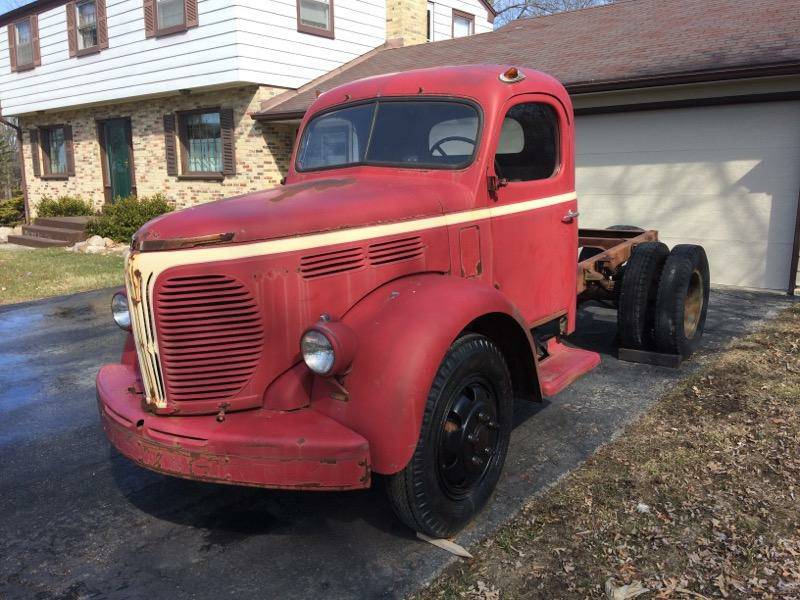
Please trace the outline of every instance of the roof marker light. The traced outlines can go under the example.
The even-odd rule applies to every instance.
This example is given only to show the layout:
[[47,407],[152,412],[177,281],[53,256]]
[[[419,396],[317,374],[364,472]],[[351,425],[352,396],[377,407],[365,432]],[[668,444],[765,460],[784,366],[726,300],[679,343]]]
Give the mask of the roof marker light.
[[526,76],[516,67],[510,67],[498,77],[502,82],[509,83],[514,83],[523,80]]

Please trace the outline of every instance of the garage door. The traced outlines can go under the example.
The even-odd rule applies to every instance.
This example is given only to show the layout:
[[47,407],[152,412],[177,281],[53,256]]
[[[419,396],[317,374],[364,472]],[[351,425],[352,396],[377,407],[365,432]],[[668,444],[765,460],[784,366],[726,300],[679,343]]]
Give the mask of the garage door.
[[660,237],[670,246],[679,243],[701,243],[708,252],[713,283],[782,290],[787,289],[800,181],[800,102],[781,102],[579,116],[576,121],[577,182],[582,227],[604,227],[614,224],[632,224],[659,230]]

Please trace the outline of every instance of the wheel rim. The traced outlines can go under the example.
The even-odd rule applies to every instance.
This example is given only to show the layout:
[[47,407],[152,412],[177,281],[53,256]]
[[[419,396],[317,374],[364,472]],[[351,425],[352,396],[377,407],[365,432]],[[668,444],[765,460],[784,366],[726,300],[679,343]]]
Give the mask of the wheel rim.
[[499,426],[497,416],[497,400],[491,385],[483,379],[476,379],[467,383],[454,395],[441,423],[438,447],[437,465],[439,478],[446,493],[452,498],[456,499],[465,497],[482,482],[498,450],[499,442]]
[[704,304],[704,297],[703,280],[699,270],[694,270],[691,276],[686,296],[684,302],[684,336],[689,339],[693,338],[697,330]]

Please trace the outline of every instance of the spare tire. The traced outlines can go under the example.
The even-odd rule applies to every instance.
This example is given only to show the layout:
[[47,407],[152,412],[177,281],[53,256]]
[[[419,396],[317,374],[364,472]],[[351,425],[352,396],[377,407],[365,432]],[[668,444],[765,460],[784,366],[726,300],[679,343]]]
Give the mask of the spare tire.
[[617,319],[618,323],[619,341],[621,347],[640,350],[652,349],[655,345],[654,335],[656,300],[661,272],[669,253],[668,247],[661,242],[644,242],[635,248],[625,267],[624,277],[621,282]]
[[678,354],[685,358],[689,357],[696,349],[702,337],[708,308],[709,290],[709,267],[706,254],[702,246],[685,244],[675,246],[665,263],[658,289],[656,305],[655,336],[657,347],[660,352]]

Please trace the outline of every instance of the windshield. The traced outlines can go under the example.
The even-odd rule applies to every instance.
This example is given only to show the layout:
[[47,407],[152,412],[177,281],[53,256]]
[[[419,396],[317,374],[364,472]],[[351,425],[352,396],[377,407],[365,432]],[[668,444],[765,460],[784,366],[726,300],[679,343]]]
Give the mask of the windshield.
[[479,121],[478,111],[472,104],[457,101],[411,100],[380,100],[327,112],[312,119],[305,129],[298,151],[297,167],[299,171],[364,164],[397,166],[416,168],[461,168],[470,164],[476,149]]

